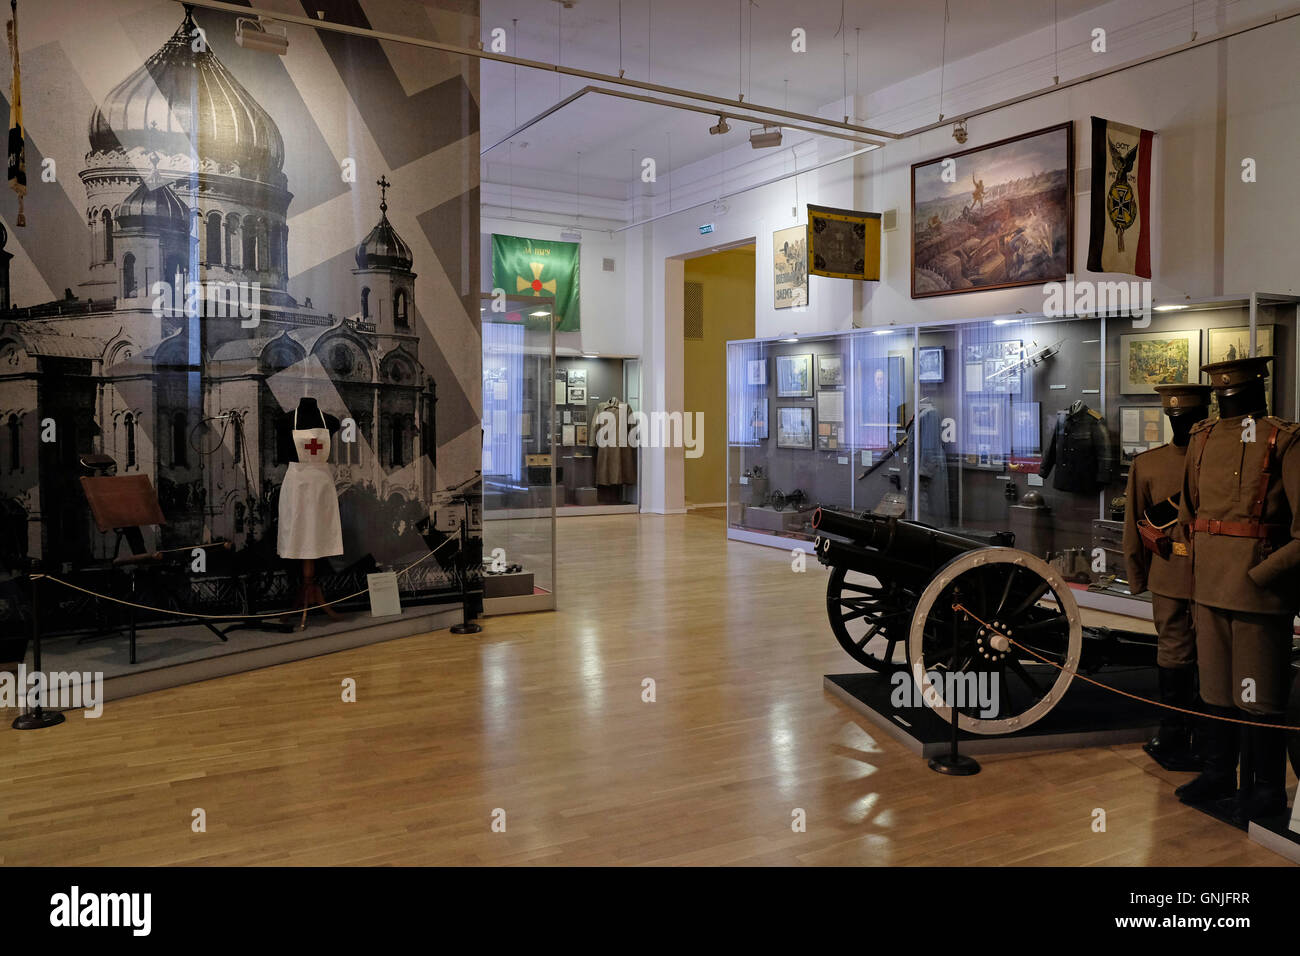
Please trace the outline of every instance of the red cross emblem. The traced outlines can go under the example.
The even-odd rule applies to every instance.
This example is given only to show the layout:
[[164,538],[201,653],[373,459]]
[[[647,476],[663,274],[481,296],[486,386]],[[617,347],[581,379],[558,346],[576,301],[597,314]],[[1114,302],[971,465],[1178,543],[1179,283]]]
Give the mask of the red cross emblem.
[[316,456],[317,452],[324,447],[322,443],[314,437],[304,445],[305,449],[309,451],[313,457]]

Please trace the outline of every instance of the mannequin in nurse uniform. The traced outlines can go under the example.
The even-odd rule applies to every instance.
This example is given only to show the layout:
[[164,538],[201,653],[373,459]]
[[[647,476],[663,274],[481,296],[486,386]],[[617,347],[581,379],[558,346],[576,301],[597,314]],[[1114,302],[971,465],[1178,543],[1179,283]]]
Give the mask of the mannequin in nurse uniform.
[[[299,627],[306,627],[307,608],[326,604],[323,594],[315,579],[316,558],[343,554],[337,494],[329,461],[333,437],[339,430],[340,420],[321,412],[315,398],[303,397],[294,411],[282,417],[279,431],[280,459],[290,463],[280,490],[278,552],[281,557],[302,561],[302,582],[298,605],[303,611]],[[341,617],[332,606],[323,608],[333,620]]]

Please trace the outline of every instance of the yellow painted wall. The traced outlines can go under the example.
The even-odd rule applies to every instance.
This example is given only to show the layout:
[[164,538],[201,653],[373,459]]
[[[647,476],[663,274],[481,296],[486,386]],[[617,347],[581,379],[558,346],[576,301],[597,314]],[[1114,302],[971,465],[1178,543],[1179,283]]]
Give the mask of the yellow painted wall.
[[755,333],[755,247],[750,246],[686,260],[684,281],[702,283],[703,289],[704,339],[684,339],[684,410],[704,413],[703,456],[685,459],[685,497],[687,504],[716,504],[726,501],[726,379],[725,344],[728,340],[754,338]]

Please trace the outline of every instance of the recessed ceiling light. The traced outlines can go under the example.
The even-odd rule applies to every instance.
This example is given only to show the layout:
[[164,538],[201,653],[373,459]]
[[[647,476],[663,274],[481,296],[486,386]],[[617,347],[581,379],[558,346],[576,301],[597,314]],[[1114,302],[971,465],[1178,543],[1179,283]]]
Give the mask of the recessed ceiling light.
[[780,341],[786,343],[797,343],[799,340],[797,336],[785,338]]
[[551,315],[550,311],[540,310],[539,311],[535,311],[529,314],[533,317],[545,317]]

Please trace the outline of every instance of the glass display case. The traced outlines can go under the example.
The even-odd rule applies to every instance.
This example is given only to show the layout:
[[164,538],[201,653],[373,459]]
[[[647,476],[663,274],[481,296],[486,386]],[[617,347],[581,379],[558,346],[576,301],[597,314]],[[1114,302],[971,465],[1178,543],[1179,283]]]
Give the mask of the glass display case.
[[555,371],[555,440],[557,448],[556,499],[558,514],[591,514],[635,512],[639,511],[639,448],[600,448],[596,441],[596,416],[607,410],[617,415],[624,405],[623,416],[640,410],[640,360],[632,357],[574,354],[557,356]]
[[506,297],[504,310],[494,309],[494,296],[482,296],[482,378],[483,572],[485,614],[553,609],[555,605],[556,407],[557,398],[552,311],[553,301],[546,297]]
[[[1199,379],[1199,366],[1250,353],[1274,355],[1270,397],[1272,413],[1292,421],[1297,413],[1297,298],[1264,295],[1164,306],[1144,317],[1051,318],[1041,315],[1018,315],[940,325],[865,329],[835,334],[728,342],[728,536],[787,548],[812,539],[811,516],[817,506],[904,517],[958,532],[1013,531],[1018,547],[1051,561],[1078,592],[1081,605],[1144,614],[1127,587],[1121,541],[1127,477],[1132,457],[1171,438],[1154,385]],[[1066,449],[1065,431],[1075,436]]]

